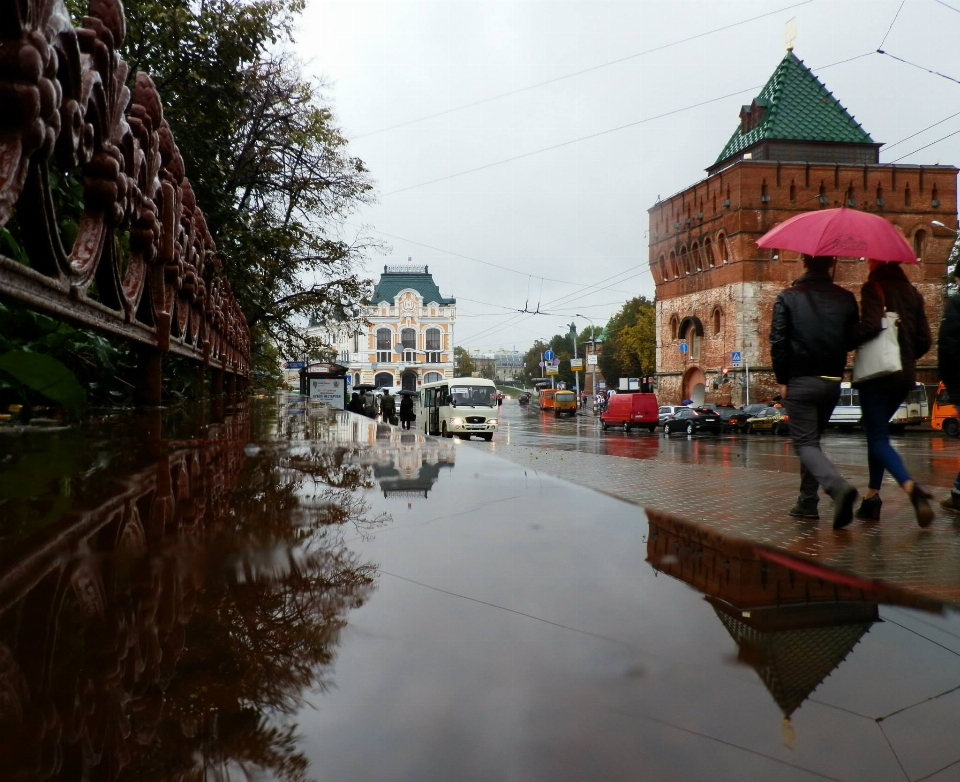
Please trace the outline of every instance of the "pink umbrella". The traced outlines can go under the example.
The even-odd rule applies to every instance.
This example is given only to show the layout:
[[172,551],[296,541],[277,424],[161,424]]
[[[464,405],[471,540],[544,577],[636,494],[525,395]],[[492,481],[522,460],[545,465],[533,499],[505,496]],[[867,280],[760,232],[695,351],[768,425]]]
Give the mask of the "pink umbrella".
[[836,208],[798,214],[766,233],[756,244],[761,248],[774,248],[798,252],[813,256],[835,256],[857,258],[861,257],[876,261],[897,262],[917,265],[918,260],[908,243],[886,219],[873,214],[849,208]]

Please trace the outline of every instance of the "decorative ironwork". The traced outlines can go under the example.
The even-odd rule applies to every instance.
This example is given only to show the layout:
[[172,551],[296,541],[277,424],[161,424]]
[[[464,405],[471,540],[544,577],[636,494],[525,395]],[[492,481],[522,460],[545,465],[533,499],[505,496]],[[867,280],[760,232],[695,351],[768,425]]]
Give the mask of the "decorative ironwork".
[[[120,0],[89,0],[89,15],[74,29],[61,0],[11,0],[0,7],[0,203],[0,229],[15,215],[29,264],[0,255],[0,294],[74,323],[133,341],[156,354],[173,353],[192,358],[233,378],[249,375],[250,339],[246,321],[225,277],[217,272],[220,260],[184,169],[184,163],[163,113],[159,94],[147,73],[137,74],[131,103],[126,62],[117,54],[125,36],[125,21]],[[82,187],[82,209],[73,243],[66,249],[52,192],[59,185]],[[144,382],[157,386],[147,396],[159,396],[159,358],[140,362],[157,376]]]

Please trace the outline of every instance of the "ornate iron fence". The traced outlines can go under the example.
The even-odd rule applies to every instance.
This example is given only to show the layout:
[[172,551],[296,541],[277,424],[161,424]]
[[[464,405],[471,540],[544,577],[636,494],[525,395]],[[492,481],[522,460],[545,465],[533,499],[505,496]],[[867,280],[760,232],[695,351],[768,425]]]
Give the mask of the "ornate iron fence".
[[[125,21],[120,0],[90,0],[88,16],[75,29],[60,0],[3,0],[0,4],[0,229],[15,215],[26,260],[0,256],[0,295],[73,323],[137,343],[140,355],[137,383],[139,400],[152,405],[160,400],[160,358],[165,352],[186,356],[213,370],[218,388],[225,375],[229,386],[249,375],[250,337],[246,322],[225,277],[217,273],[219,261],[204,218],[185,173],[183,160],[163,115],[160,97],[149,75],[138,72],[131,103],[127,65],[117,52],[125,37]],[[82,188],[82,212],[76,216],[76,237],[68,244],[59,222],[53,190],[72,180]]]

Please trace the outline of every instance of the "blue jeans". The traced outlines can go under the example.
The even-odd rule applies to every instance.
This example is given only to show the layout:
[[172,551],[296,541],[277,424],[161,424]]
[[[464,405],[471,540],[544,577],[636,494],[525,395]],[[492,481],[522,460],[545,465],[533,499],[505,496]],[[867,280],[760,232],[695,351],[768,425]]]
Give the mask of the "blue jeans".
[[904,400],[909,390],[909,385],[902,388],[884,390],[867,387],[861,387],[859,392],[862,414],[862,424],[866,434],[868,446],[868,465],[869,475],[868,488],[880,491],[884,472],[888,471],[900,486],[911,479],[899,455],[889,442],[889,419]]

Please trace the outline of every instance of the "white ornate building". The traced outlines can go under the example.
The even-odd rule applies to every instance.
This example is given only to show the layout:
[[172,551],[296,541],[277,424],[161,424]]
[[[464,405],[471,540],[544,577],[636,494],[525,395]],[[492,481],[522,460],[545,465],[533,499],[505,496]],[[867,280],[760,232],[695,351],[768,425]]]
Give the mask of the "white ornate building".
[[352,385],[398,386],[415,391],[421,384],[453,376],[454,325],[456,318],[456,299],[442,296],[427,267],[408,264],[386,266],[364,314],[370,326],[358,333],[346,333],[340,324],[311,326],[311,336],[321,336],[338,351],[336,361],[348,365]]

